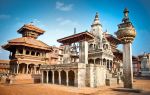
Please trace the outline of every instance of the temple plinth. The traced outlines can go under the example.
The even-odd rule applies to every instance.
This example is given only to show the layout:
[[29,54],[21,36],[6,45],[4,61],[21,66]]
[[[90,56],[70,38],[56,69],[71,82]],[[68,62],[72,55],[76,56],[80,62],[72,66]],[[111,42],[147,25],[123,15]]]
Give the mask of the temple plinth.
[[124,12],[124,17],[121,24],[118,25],[118,31],[116,33],[117,36],[120,40],[123,45],[123,66],[124,82],[124,88],[132,88],[133,78],[133,74],[132,59],[132,43],[136,35],[136,31],[135,31],[134,27],[130,21],[128,15],[129,12],[125,7]]

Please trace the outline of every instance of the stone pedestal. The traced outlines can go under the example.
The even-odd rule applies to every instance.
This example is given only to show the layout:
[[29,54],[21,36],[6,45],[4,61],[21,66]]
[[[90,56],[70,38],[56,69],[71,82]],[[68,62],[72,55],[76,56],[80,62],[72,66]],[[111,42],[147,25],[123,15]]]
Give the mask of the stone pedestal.
[[125,43],[127,44],[123,44],[123,66],[124,80],[124,87],[127,88],[132,88],[133,78],[133,74],[132,59],[132,50],[131,45],[133,44],[129,43]]

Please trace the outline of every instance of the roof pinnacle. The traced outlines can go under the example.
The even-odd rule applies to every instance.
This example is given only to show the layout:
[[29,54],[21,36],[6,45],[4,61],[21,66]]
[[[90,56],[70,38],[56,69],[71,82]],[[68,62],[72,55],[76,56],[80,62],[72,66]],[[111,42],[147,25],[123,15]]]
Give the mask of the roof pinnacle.
[[94,19],[94,20],[92,24],[92,26],[97,25],[101,25],[99,20],[99,16],[97,11]]

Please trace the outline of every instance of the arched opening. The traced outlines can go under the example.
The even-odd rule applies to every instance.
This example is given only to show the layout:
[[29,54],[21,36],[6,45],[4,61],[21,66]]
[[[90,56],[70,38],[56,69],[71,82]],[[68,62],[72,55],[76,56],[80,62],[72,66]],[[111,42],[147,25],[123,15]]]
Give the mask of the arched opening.
[[100,58],[98,58],[95,60],[95,64],[100,64]]
[[109,60],[107,60],[107,69],[111,68],[109,67],[110,65],[109,64]]
[[26,50],[26,55],[29,55],[30,51],[29,53],[29,50]]
[[72,70],[68,72],[68,80],[69,78],[68,83],[69,81],[68,85],[70,86],[74,86],[75,76],[75,74]]
[[94,64],[94,60],[93,59],[89,59],[88,62],[90,64]]
[[49,71],[48,73],[49,79],[48,83],[52,83],[52,71]]
[[34,73],[34,64],[29,64],[28,67],[28,72],[29,74]]
[[63,71],[61,71],[61,83],[62,85],[66,85],[66,73],[63,69]]
[[23,54],[23,50],[21,49],[18,50],[19,54]]
[[58,71],[54,71],[54,82],[55,84],[59,84],[59,80],[58,77],[59,79],[59,75]]
[[106,65],[106,59],[104,57],[103,61],[103,65]]
[[32,50],[31,55],[35,55],[35,52],[33,51]]
[[40,56],[40,53],[38,52],[37,51],[36,56]]
[[89,46],[89,50],[92,50],[93,48],[93,44],[90,44]]
[[23,63],[19,64],[19,73],[24,74],[26,73],[27,69],[27,64]]
[[47,72],[45,71],[43,71],[43,83],[46,83],[47,76]]

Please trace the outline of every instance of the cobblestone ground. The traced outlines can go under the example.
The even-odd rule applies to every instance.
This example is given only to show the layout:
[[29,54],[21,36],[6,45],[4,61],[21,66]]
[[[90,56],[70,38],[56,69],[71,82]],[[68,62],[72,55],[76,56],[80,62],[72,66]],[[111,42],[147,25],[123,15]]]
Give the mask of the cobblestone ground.
[[128,92],[120,91],[116,91],[112,90],[115,88],[120,87],[123,85],[112,86],[108,86],[96,88],[81,88],[73,87],[69,87],[58,85],[42,84],[14,84],[10,85],[0,84],[0,95],[150,95],[150,79],[145,79],[141,78],[139,79],[134,79],[134,88],[142,90],[140,93]]

